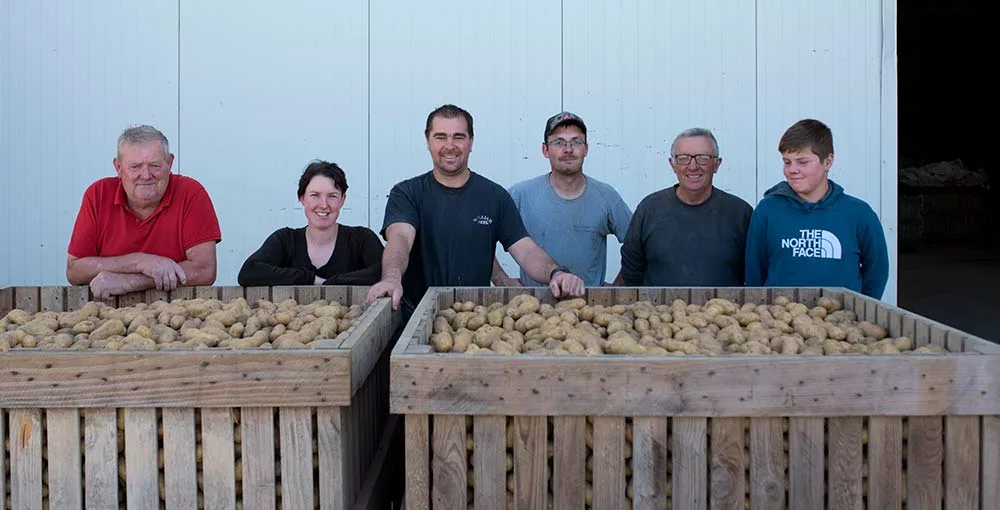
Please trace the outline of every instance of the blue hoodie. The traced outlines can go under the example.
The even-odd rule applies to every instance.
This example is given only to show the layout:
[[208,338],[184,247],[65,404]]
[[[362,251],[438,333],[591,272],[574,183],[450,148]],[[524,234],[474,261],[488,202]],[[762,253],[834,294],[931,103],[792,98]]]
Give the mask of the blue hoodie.
[[800,198],[785,181],[768,190],[752,214],[746,243],[745,274],[747,286],[826,287],[844,287],[880,300],[887,282],[889,271],[889,260],[884,232],[877,216],[867,203],[845,193],[840,185],[829,180],[829,191],[819,202],[809,203]]

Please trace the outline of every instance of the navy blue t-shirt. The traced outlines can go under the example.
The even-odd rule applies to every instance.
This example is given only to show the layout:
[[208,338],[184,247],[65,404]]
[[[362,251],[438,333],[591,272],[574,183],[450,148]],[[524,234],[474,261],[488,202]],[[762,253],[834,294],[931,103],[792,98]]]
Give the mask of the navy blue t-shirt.
[[496,243],[500,242],[505,249],[528,235],[515,204],[505,188],[471,171],[469,180],[461,188],[449,188],[436,181],[432,171],[394,185],[389,195],[381,235],[385,237],[388,226],[399,221],[415,226],[416,235],[403,281],[404,297],[415,307],[429,286],[489,286],[491,277]]

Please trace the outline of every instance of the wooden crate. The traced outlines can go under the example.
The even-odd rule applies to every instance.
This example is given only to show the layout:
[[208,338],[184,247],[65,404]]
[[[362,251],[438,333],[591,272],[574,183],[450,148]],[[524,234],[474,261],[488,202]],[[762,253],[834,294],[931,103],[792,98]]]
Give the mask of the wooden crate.
[[779,294],[812,305],[822,294],[837,297],[860,317],[885,327],[892,336],[908,335],[919,345],[940,344],[954,353],[934,356],[760,356],[688,357],[476,356],[432,353],[427,343],[436,311],[458,300],[487,304],[528,292],[551,304],[548,289],[436,288],[421,301],[392,352],[390,412],[405,415],[406,508],[508,508],[507,487],[513,487],[513,508],[583,508],[586,491],[586,439],[592,442],[593,508],[707,509],[728,508],[936,508],[1000,508],[1000,346],[845,289],[673,288],[599,288],[587,290],[590,304],[626,304],[641,300],[670,304],[677,296],[697,305],[717,296],[740,302],[770,303]]
[[[389,348],[399,317],[384,298],[364,311],[353,330],[337,348],[289,350],[246,350],[150,351],[134,352],[13,350],[0,354],[0,434],[8,448],[0,450],[0,461],[6,468],[0,480],[0,508],[34,509],[49,508],[210,509],[321,508],[383,508],[393,491],[383,469],[396,420],[388,420],[388,380]],[[303,304],[326,298],[344,304],[363,303],[367,287],[199,287],[178,289],[171,293],[152,291],[122,296],[106,303],[115,307],[175,298],[258,299],[281,301],[292,296]],[[17,307],[30,312],[77,310],[91,298],[87,287],[11,287],[0,289],[0,316]]]

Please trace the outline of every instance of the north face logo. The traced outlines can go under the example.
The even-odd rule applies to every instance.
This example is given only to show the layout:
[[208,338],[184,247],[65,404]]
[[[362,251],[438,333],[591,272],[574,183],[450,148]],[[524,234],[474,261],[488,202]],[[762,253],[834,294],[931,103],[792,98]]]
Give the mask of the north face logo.
[[788,248],[792,250],[793,257],[803,257],[822,258],[841,259],[842,255],[842,248],[839,239],[832,233],[826,230],[814,229],[804,229],[799,231],[801,237],[795,238],[789,238],[781,240],[781,248]]

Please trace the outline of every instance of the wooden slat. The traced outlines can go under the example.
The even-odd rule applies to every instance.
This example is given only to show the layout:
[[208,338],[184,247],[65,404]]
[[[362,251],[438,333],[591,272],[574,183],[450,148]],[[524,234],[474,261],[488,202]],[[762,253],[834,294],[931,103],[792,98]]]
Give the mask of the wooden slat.
[[243,500],[245,510],[273,510],[276,504],[275,487],[274,456],[275,449],[274,438],[274,416],[272,407],[242,407],[241,412],[242,464]]
[[314,504],[312,433],[312,417],[310,408],[296,407],[284,407],[279,409],[281,484],[282,505],[286,508],[313,508]]
[[869,507],[888,510],[902,508],[902,426],[900,417],[871,416],[869,422],[868,462],[869,460],[868,501]]
[[430,485],[431,481],[430,470],[431,460],[429,431],[429,416],[408,414],[405,418],[405,463],[406,467],[405,508],[409,510],[430,510]]
[[39,287],[16,287],[14,290],[14,303],[16,308],[29,312],[34,313],[39,311],[40,300],[39,291]]
[[[554,501],[554,510],[580,509],[584,506],[586,491],[586,418],[579,416],[556,416],[553,423],[554,443],[553,476],[552,480]],[[477,485],[480,479],[477,473]]]
[[349,358],[347,352],[330,352],[319,356],[315,351],[285,351],[187,351],[119,352],[77,351],[10,352],[4,355],[17,370],[0,369],[0,407],[203,407],[241,405],[310,406],[349,405],[351,391],[343,382],[349,378]]
[[271,291],[271,287],[246,287],[244,290],[246,299],[251,307],[255,306],[260,300],[272,301]]
[[488,306],[494,303],[506,303],[506,292],[504,288],[485,288],[481,290],[481,304]]
[[347,477],[344,456],[344,412],[342,407],[319,407],[317,411],[317,428],[319,467],[319,487],[320,509],[325,510],[339,510],[348,508],[351,502],[345,493],[344,489]]
[[672,304],[675,299],[681,299],[690,304],[691,302],[691,292],[689,288],[671,287],[667,287],[663,289],[664,295],[664,303],[668,305]]
[[295,299],[295,287],[287,286],[279,286],[277,287],[271,287],[271,300],[276,304],[280,303],[288,299]]
[[41,311],[52,311],[61,312],[66,311],[65,304],[65,287],[46,286],[40,288],[40,295]]
[[515,487],[514,492],[516,508],[544,508],[547,503],[548,482],[547,463],[547,425],[545,417],[533,417],[515,416],[513,424],[514,430],[514,477]]
[[663,509],[666,505],[668,500],[666,488],[668,455],[667,417],[654,418],[638,417],[633,419],[633,455],[632,459],[633,507],[637,509]]
[[205,508],[216,508],[226,510],[234,510],[236,494],[234,434],[234,425],[231,408],[204,408],[200,410],[201,416],[203,489]]
[[709,300],[717,296],[714,288],[697,287],[690,290],[691,296],[689,304],[703,305]]
[[995,398],[1000,376],[994,356],[830,356],[819,363],[807,357],[693,357],[653,360],[640,356],[609,356],[582,369],[578,358],[526,355],[514,357],[463,356],[460,363],[451,355],[417,355],[402,353],[393,354],[390,395],[393,412],[418,413],[532,415],[587,415],[600,408],[601,414],[616,416],[654,416],[658,415],[725,417],[756,416],[946,415],[975,415],[1000,414],[1000,398]]
[[743,302],[748,303],[767,304],[771,303],[770,295],[767,288],[746,288],[744,291],[744,298]]
[[725,287],[716,289],[716,297],[729,300],[735,303],[741,303],[745,302],[745,289],[741,287]]
[[887,321],[888,319],[888,326],[887,330],[890,336],[895,337],[903,336],[903,316],[898,309],[893,308],[888,311]]
[[191,299],[195,297],[195,287],[179,287],[169,292],[169,300],[180,299]]
[[786,481],[785,470],[786,458],[783,443],[783,418],[750,418],[750,490],[751,508],[755,509],[764,508],[785,508]]
[[614,288],[603,287],[601,288],[591,288],[587,290],[587,299],[589,304],[594,305],[600,305],[609,306],[614,304]]
[[662,289],[656,288],[642,287],[637,289],[637,300],[642,301],[649,301],[655,305],[664,304],[664,294]]
[[367,296],[368,290],[371,288],[368,286],[351,286],[349,289],[349,306],[358,305],[364,306]]
[[506,471],[505,467],[506,449],[506,418],[502,416],[475,416],[473,423],[474,446],[473,455],[473,472],[475,481],[474,492],[474,498],[477,509],[499,509],[506,508]]
[[674,418],[672,426],[672,507],[679,509],[703,510],[707,508],[708,481],[706,418]]
[[143,302],[150,304],[155,302],[159,300],[160,301],[168,302],[170,298],[170,293],[166,291],[161,291],[154,289],[149,289],[144,292],[144,297]]
[[343,286],[322,286],[322,298],[332,302],[337,302],[342,305],[349,306],[349,297],[347,287]]
[[145,302],[145,291],[138,291],[125,294],[117,297],[117,307],[121,308],[124,307],[132,307],[139,303]]
[[866,315],[866,319],[870,322],[878,323],[878,311],[885,309],[880,306],[878,302],[866,297],[864,299]]
[[[404,327],[394,348],[393,353],[404,353],[408,346],[423,344],[427,344],[431,331],[434,315],[438,309],[439,301],[446,298],[452,300],[453,292],[442,289],[426,292],[424,297],[417,305],[410,319]],[[392,412],[399,414],[406,413],[405,409],[397,410],[390,408]]]
[[789,507],[794,508],[822,508],[824,499],[824,418],[800,418],[794,417],[789,419]]
[[746,486],[744,456],[745,437],[744,418],[716,418],[711,420],[711,440],[710,479],[710,509],[744,509],[745,505]]
[[828,450],[829,458],[828,462],[829,480],[827,509],[832,510],[860,510],[863,506],[862,468],[863,464],[863,417],[844,417],[842,418],[828,418]]
[[605,509],[622,509],[626,493],[626,485],[624,465],[625,430],[625,419],[621,417],[613,417],[599,416],[594,418],[593,429],[593,477],[594,507]]
[[919,344],[916,339],[916,320],[911,314],[903,313],[901,319],[901,335],[914,341],[915,347],[920,345]]
[[245,289],[241,287],[236,287],[228,286],[219,288],[220,296],[221,301],[227,303],[239,298],[245,298]]
[[[83,507],[81,454],[80,441],[80,415],[78,409],[48,409],[46,413],[48,476],[50,482],[48,486],[49,508],[53,510],[62,509],[77,509]],[[0,437],[4,436],[0,430]]]
[[635,303],[637,300],[637,288],[630,288],[616,287],[614,290],[614,299],[615,304],[620,304],[629,305]]
[[982,421],[982,480],[982,495],[981,500],[983,508],[988,508],[994,510],[1000,510],[1000,416],[983,416]]
[[949,352],[957,353],[964,352],[964,334],[956,330],[948,329],[945,333],[945,344]]
[[[71,287],[67,287],[66,291],[65,310],[70,311],[77,310],[83,307],[90,299],[89,287],[83,286],[75,286]],[[2,306],[0,306],[0,310],[2,310]]]
[[931,331],[930,324],[925,321],[915,320],[916,323],[915,328],[915,346],[931,345]]
[[300,305],[308,304],[322,299],[322,288],[317,286],[310,286],[308,287],[298,287],[296,290],[296,299]]
[[465,416],[434,415],[433,420],[433,447],[432,474],[433,486],[431,490],[432,507],[436,509],[465,509],[467,504],[467,468]]
[[92,509],[118,508],[118,461],[117,418],[115,408],[106,409],[86,409],[85,417],[85,508]]
[[373,460],[361,490],[355,503],[355,509],[379,509],[390,508],[394,502],[395,488],[393,484],[395,480],[396,467],[391,462],[390,452],[400,450],[401,446],[398,440],[401,436],[396,433],[396,428],[400,426],[399,416],[391,416],[387,421],[386,426],[381,435],[381,439],[378,446],[373,455]]
[[816,306],[816,304],[821,294],[821,288],[801,288],[798,292],[798,301],[810,307]]
[[6,287],[4,288],[0,288],[0,319],[13,309],[14,309],[14,287]]
[[209,286],[196,286],[195,289],[195,295],[197,298],[208,299],[220,299],[220,293],[218,288]]
[[41,411],[37,409],[11,409],[8,413],[9,417],[10,495],[12,508],[20,510],[42,510],[42,434]]
[[470,301],[477,305],[481,304],[481,289],[477,287],[458,287],[454,289],[455,301],[458,302],[463,302]]
[[798,294],[798,289],[794,288],[767,288],[768,296],[768,301],[773,303],[775,299],[782,296],[787,298],[792,301],[799,301]]
[[912,510],[923,509],[940,509],[943,497],[942,488],[943,475],[942,471],[943,455],[942,417],[935,417],[910,416],[908,420],[908,428],[906,482],[907,508]]
[[[193,508],[197,506],[198,500],[196,449],[196,439],[194,419],[194,410],[190,408],[175,409],[167,408],[162,410],[165,493],[166,493],[166,510]],[[203,456],[205,455],[205,436],[203,432]],[[206,473],[204,480],[206,490],[208,485],[208,477]],[[204,428],[204,414],[202,414],[202,423]]]
[[979,418],[974,416],[950,416],[945,418],[945,507],[949,509],[979,509],[980,483],[980,427]]
[[131,510],[151,509],[159,506],[159,494],[157,448],[157,422],[155,409],[147,409],[125,408],[125,450],[126,472],[126,496],[127,508]]

